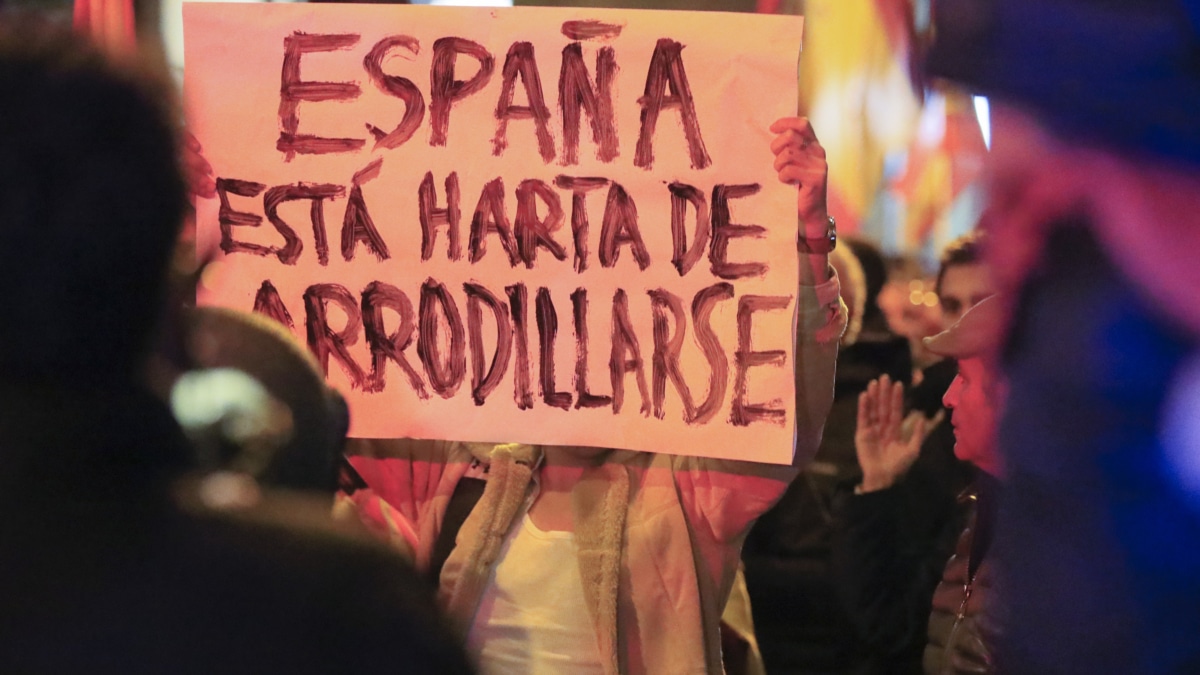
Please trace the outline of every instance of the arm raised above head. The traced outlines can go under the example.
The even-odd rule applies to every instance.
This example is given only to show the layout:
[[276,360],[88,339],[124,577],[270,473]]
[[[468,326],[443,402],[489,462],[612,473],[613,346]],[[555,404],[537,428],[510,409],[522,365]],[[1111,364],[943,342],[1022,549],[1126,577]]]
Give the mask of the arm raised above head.
[[831,224],[826,207],[826,155],[806,118],[783,118],[770,127],[776,135],[771,145],[780,182],[798,186],[797,211],[801,224],[801,237],[811,244],[799,256],[799,280],[794,358],[796,408],[793,462],[789,466],[680,456],[674,459],[674,469],[685,507],[694,523],[707,525],[708,534],[718,541],[732,541],[744,534],[749,525],[779,499],[800,468],[812,460],[820,444],[824,425],[833,401],[835,364],[838,352],[838,344],[847,322],[846,309],[840,297],[839,280],[828,262],[828,250],[820,251],[820,242],[828,244]]
[[836,242],[832,219],[827,209],[827,189],[828,167],[825,152],[807,118],[792,117],[779,119],[769,128],[776,135],[771,144],[775,169],[781,182],[797,186],[797,214],[800,224],[800,280],[795,358],[796,392],[796,433],[793,466],[804,466],[816,453],[833,397],[833,380],[838,343],[846,325],[846,309],[841,300],[838,280],[828,262],[828,253]]

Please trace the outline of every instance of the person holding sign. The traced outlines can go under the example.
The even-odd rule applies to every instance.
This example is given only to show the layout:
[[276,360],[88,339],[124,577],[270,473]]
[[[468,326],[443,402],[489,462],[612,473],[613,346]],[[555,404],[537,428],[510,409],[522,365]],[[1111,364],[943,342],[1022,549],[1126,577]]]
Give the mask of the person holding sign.
[[832,397],[834,365],[845,316],[837,279],[828,266],[827,254],[833,245],[832,220],[826,212],[826,156],[806,118],[784,118],[772,125],[775,166],[780,181],[798,186],[798,214],[802,224],[795,361],[796,419],[793,464],[775,465],[599,448],[409,440],[362,440],[354,443],[352,462],[371,489],[354,494],[360,504],[379,497],[415,523],[419,533],[416,562],[438,580],[443,607],[458,621],[484,673],[722,673],[718,624],[738,563],[742,543],[750,525],[782,495],[798,469],[815,454]]

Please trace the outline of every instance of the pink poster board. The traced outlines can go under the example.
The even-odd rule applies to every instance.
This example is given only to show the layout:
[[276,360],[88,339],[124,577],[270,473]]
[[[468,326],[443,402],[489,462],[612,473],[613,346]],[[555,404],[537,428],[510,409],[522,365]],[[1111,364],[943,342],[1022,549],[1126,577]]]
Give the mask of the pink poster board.
[[479,9],[373,5],[186,4],[185,18],[185,97],[190,126],[218,177],[219,197],[198,204],[197,247],[215,257],[199,291],[199,302],[269,312],[307,342],[351,406],[352,435],[584,445],[778,462],[791,460],[794,412],[793,345],[798,268],[795,191],[774,178],[767,127],[776,119],[793,113],[801,21],[796,17],[556,8]]

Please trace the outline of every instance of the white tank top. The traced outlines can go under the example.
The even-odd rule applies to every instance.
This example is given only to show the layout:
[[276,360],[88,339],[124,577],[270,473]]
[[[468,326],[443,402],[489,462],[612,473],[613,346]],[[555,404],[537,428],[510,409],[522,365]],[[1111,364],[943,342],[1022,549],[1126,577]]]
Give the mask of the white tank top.
[[468,635],[469,648],[479,664],[481,675],[545,675],[602,673],[597,637],[584,597],[574,536],[569,532],[539,530],[527,514],[506,538]]

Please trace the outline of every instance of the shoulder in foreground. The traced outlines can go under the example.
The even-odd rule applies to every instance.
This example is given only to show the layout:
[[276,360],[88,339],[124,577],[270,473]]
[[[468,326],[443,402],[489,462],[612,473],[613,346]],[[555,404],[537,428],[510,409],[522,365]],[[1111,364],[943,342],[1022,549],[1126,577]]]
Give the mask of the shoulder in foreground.
[[181,483],[175,496],[184,514],[184,535],[179,538],[197,578],[204,579],[245,612],[257,615],[252,621],[267,635],[273,625],[282,634],[304,626],[325,626],[318,637],[296,647],[329,666],[327,659],[334,659],[340,672],[374,672],[400,665],[404,672],[437,673],[471,672],[460,646],[436,606],[433,586],[409,562],[360,528],[331,519],[331,499],[283,491],[261,494],[241,504],[213,504],[213,496],[202,493],[202,482]]

